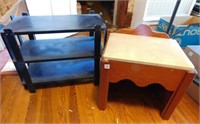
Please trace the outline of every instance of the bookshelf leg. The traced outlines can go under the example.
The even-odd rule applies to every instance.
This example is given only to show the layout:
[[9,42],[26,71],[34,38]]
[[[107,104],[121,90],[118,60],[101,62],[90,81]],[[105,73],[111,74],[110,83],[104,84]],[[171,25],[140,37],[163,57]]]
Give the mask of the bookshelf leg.
[[35,93],[36,92],[35,87],[36,86],[30,85],[28,87],[30,93]]

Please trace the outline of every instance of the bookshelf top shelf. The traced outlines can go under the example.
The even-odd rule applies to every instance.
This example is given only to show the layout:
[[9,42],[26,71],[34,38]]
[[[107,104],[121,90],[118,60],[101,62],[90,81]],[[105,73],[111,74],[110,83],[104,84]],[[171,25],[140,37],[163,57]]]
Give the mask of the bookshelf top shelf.
[[105,28],[105,24],[104,24],[100,15],[98,14],[83,14],[79,15],[67,15],[47,16],[17,16],[6,26],[0,31],[0,33],[4,32],[3,29],[12,29],[13,33],[17,35],[20,34],[33,34],[52,33],[58,33],[69,32],[88,31],[93,31],[95,26],[98,25],[102,27],[100,28]]

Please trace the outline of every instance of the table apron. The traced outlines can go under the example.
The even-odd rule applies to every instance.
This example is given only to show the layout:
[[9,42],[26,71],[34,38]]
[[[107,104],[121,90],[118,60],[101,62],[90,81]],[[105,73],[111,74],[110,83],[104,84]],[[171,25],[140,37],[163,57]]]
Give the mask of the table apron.
[[[116,83],[120,81],[121,80],[126,79],[130,80],[136,84],[138,86],[143,87],[147,86],[151,84],[155,84],[156,83],[162,85],[166,90],[171,91],[175,91],[180,84],[187,73],[187,71],[183,70],[174,69],[172,68],[168,68],[156,66],[147,65],[131,63],[122,62],[114,61],[108,61],[110,62],[105,64],[109,64],[110,68],[107,71],[108,77],[108,81],[112,83]],[[104,64],[104,62],[101,63]]]

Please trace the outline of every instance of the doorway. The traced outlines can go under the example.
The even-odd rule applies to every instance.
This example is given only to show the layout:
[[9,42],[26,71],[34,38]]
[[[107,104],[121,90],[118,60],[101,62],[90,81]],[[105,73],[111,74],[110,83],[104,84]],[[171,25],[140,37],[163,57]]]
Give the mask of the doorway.
[[133,7],[134,5],[134,0],[101,0],[103,1],[97,0],[99,1],[91,0],[78,0],[79,3],[80,1],[82,8],[82,13],[85,14],[86,14],[90,11],[88,10],[93,10],[97,13],[102,13],[102,18],[108,22],[108,27],[115,27],[119,28],[130,27],[131,22],[132,18]]
[[103,1],[94,1],[90,0],[92,1],[77,1],[80,2],[82,9],[82,14],[86,14],[90,11],[88,10],[93,10],[97,13],[101,13],[102,15],[103,20],[106,20],[108,23],[108,27],[113,27],[113,22],[114,8],[114,4],[115,0]]

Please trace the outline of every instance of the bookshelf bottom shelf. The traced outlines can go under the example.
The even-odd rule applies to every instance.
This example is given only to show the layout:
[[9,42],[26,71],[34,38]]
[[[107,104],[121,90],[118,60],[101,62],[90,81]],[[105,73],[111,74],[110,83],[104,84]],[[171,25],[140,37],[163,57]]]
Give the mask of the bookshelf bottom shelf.
[[56,82],[70,80],[76,80],[85,79],[94,78],[94,59],[75,59],[77,60],[72,60],[54,61],[44,62],[30,63],[29,66],[28,70],[33,84],[41,83]]

